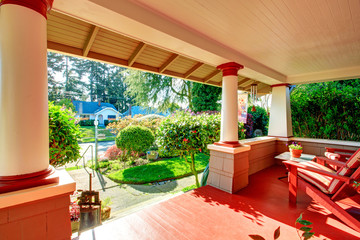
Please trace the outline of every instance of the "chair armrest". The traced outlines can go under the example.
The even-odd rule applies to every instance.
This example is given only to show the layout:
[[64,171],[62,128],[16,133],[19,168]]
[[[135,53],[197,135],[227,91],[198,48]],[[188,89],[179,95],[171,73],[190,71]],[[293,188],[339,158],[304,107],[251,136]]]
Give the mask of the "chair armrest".
[[322,157],[318,156],[314,158],[317,159],[318,159],[327,163],[330,164],[340,167],[346,166],[346,163],[341,161],[333,160],[329,159],[325,157]]
[[349,150],[345,149],[331,148],[325,147],[328,153],[329,152],[333,152],[331,153],[337,152],[350,153],[352,154],[356,152],[356,150]]
[[[327,176],[337,179],[344,182],[348,184],[350,184],[350,183],[352,179],[348,177],[339,175],[333,173],[307,166],[304,165],[293,161],[285,161],[283,162],[288,168],[291,167],[300,168],[308,171],[313,172]],[[291,172],[290,169],[289,172]]]

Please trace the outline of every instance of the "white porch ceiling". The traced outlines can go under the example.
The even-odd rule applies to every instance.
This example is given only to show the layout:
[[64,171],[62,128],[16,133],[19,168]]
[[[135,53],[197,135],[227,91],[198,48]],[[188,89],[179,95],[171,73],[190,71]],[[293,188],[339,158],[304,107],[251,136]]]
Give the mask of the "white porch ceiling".
[[144,0],[121,0],[117,1],[105,0],[55,0],[54,5],[55,10],[100,26],[105,28],[193,59],[214,66],[230,61],[234,61],[246,67],[238,72],[243,76],[268,84],[287,83],[300,83],[347,79],[360,77],[360,0],[306,0],[302,1],[290,0],[159,0],[152,1]]

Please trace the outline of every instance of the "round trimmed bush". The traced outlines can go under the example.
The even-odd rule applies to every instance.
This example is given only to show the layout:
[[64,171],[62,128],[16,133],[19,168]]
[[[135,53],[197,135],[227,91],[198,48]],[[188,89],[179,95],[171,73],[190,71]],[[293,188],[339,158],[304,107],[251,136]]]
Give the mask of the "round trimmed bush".
[[119,132],[118,136],[116,138],[116,143],[117,147],[123,150],[126,150],[129,155],[132,152],[140,153],[144,152],[149,149],[150,146],[154,143],[155,139],[154,135],[150,129],[146,127],[140,126],[128,126]]
[[75,122],[74,114],[71,110],[64,107],[54,105],[52,102],[49,102],[49,158],[50,164],[56,167],[61,166],[67,163],[75,161],[80,158],[80,147],[78,143],[78,139],[80,138],[80,133],[79,126]]

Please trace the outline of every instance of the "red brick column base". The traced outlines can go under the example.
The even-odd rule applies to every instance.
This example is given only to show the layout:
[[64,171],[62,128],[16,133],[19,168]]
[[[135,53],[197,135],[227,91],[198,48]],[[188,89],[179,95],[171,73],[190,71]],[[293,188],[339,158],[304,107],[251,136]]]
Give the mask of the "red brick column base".
[[222,190],[230,193],[234,193],[248,185],[249,165],[248,153],[251,147],[247,146],[243,146],[236,148],[221,147],[214,145],[209,145],[210,153],[209,177],[208,178],[207,184]]
[[69,209],[70,197],[71,191],[69,193],[26,203],[0,209],[0,238],[5,240],[6,239],[12,240],[21,239],[37,239],[35,240],[44,239],[54,240],[61,239],[71,239],[71,226]]

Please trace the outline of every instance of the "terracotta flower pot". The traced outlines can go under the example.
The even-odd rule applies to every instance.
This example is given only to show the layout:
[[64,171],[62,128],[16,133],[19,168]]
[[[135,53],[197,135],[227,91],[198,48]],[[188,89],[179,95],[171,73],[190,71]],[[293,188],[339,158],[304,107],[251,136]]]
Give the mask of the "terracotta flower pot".
[[101,210],[101,220],[103,221],[109,218],[110,218],[111,209],[110,207],[106,207],[102,209]]
[[297,158],[299,158],[301,155],[303,151],[304,150],[294,149],[289,149],[292,157]]
[[71,228],[73,233],[76,232],[80,231],[79,230],[79,227],[80,221],[75,221],[73,222],[72,220],[71,224]]

